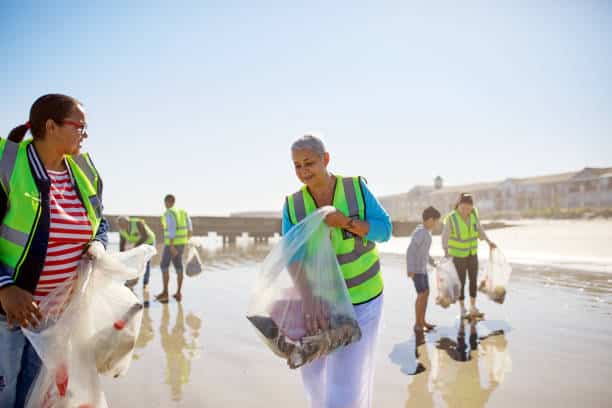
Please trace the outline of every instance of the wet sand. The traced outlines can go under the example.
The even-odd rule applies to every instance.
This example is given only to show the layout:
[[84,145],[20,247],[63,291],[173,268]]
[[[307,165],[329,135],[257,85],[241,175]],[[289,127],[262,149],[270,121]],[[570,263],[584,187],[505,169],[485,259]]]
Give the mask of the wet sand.
[[[515,265],[505,305],[498,305],[480,295],[479,305],[486,319],[474,325],[466,323],[461,331],[457,308],[442,309],[430,301],[428,316],[439,328],[417,340],[412,329],[415,292],[412,283],[406,279],[404,255],[387,253],[382,256],[385,285],[385,302],[382,329],[377,350],[374,407],[482,407],[544,407],[607,407],[612,399],[612,388],[608,385],[612,374],[612,274],[540,265]],[[245,317],[257,264],[266,254],[269,248],[251,246],[207,251],[204,260],[205,271],[199,276],[185,279],[184,300],[163,305],[151,299],[161,286],[159,268],[152,269],[150,296],[134,360],[127,376],[119,379],[105,379],[104,386],[110,407],[307,407],[298,371],[290,370],[264,346]],[[171,274],[171,290],[175,279]]]

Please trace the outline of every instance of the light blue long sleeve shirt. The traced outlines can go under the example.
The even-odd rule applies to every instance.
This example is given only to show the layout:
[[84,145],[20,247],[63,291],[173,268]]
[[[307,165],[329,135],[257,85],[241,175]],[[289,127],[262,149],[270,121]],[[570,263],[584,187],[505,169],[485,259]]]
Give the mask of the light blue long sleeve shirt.
[[[370,228],[365,238],[377,242],[383,242],[387,241],[391,238],[392,228],[392,224],[389,215],[369,189],[366,184],[361,178],[360,182],[363,193],[365,209],[365,221],[369,222]],[[290,219],[286,201],[283,208],[282,229],[282,234],[285,235],[293,226]]]
[[407,273],[427,274],[427,264],[428,262],[433,265],[433,260],[429,255],[432,239],[431,233],[421,224],[416,227],[416,228],[412,235],[410,243],[406,253],[407,269]]

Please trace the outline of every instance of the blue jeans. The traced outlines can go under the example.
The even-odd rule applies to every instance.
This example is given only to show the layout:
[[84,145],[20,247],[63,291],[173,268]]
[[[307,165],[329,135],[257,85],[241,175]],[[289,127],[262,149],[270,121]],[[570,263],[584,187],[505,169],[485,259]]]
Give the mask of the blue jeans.
[[5,408],[17,408],[24,407],[30,389],[41,367],[42,363],[36,352],[19,327],[9,328],[7,323],[6,316],[0,314],[0,407]]

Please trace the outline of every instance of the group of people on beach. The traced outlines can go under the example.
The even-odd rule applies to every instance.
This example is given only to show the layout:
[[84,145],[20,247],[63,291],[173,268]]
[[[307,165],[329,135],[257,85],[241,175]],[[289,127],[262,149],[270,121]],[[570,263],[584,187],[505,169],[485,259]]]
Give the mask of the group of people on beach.
[[[109,224],[103,216],[102,180],[90,156],[81,152],[82,143],[88,137],[86,112],[82,103],[73,97],[60,94],[48,94],[37,99],[31,107],[28,120],[11,131],[7,139],[0,139],[0,352],[0,407],[22,407],[42,362],[19,328],[36,326],[41,319],[38,303],[56,287],[75,277],[78,264],[92,242],[99,242],[106,247]],[[291,144],[291,155],[297,177],[303,185],[298,191],[286,197],[283,209],[282,230],[284,235],[311,213],[324,206],[333,206],[337,210],[326,216],[325,222],[335,233],[332,241],[362,334],[361,340],[302,367],[301,371],[304,387],[312,407],[371,407],[375,349],[383,306],[383,282],[380,259],[376,244],[391,239],[392,227],[390,217],[371,191],[364,178],[340,176],[329,171],[330,155],[319,138],[307,134]],[[445,255],[452,258],[461,280],[461,316],[465,314],[463,291],[467,276],[469,280],[470,305],[469,314],[477,316],[476,290],[478,240],[486,240],[491,247],[496,247],[485,234],[471,195],[463,193],[454,210],[444,218],[442,238]],[[425,320],[428,291],[427,268],[432,231],[436,228],[441,216],[439,211],[431,207],[423,211],[423,224],[416,229],[407,252],[408,275],[413,279],[417,294],[415,331],[427,331],[435,328]],[[162,218],[164,233],[164,249],[162,255],[163,290],[156,298],[163,303],[168,301],[169,266],[172,261],[177,272],[177,291],[173,298],[181,301],[182,273],[181,256],[192,231],[191,222],[186,212],[175,208],[175,197],[169,194],[165,199],[166,212]],[[122,250],[131,245],[155,244],[155,236],[142,220],[125,217],[118,219]],[[306,324],[312,331],[324,327],[326,317],[320,309],[305,303],[303,313]],[[143,281],[145,287],[149,281],[149,265]],[[32,137],[24,141],[28,130]]]

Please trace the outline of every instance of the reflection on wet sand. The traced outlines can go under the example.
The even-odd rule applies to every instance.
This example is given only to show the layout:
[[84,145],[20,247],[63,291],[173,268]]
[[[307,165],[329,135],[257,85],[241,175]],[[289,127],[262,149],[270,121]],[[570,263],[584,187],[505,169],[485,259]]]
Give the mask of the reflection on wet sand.
[[[154,306],[161,308],[161,315],[159,331],[160,341],[166,360],[164,379],[166,384],[170,386],[171,396],[174,401],[182,400],[182,391],[185,384],[189,383],[192,360],[199,357],[199,346],[198,341],[202,324],[201,319],[191,312],[184,316],[183,306],[179,301],[171,305],[167,303],[163,304],[153,303]],[[155,337],[155,332],[151,315],[151,305],[149,290],[144,290],[142,296],[144,308],[140,332],[136,342],[136,349],[133,356],[134,360],[140,360],[148,347]],[[176,306],[176,318],[171,328],[171,312]]]
[[198,356],[197,343],[201,326],[201,320],[196,316],[190,313],[187,319],[187,323],[190,330],[186,339],[185,320],[182,304],[177,301],[177,313],[174,325],[170,330],[170,307],[167,303],[162,305],[162,313],[160,327],[160,332],[161,344],[166,357],[165,382],[170,385],[172,398],[175,402],[181,399],[183,386],[189,382],[191,367],[191,360]]
[[[606,382],[611,376],[610,366],[602,363],[602,356],[609,356],[610,320],[612,313],[612,280],[610,276],[588,272],[568,272],[537,266],[517,266],[513,272],[509,295],[502,307],[482,299],[482,308],[488,319],[460,329],[453,311],[434,307],[428,310],[428,316],[440,326],[433,332],[416,339],[406,324],[407,307],[412,308],[413,298],[406,283],[404,256],[383,254],[386,289],[385,319],[378,350],[383,356],[392,351],[390,358],[377,359],[374,407],[418,406],[422,407],[537,406],[606,406],[612,395]],[[184,297],[180,308],[175,300],[164,306],[151,298],[149,307],[145,309],[134,362],[126,377],[105,381],[105,389],[111,408],[153,407],[235,407],[306,406],[299,373],[289,371],[262,343],[244,317],[249,302],[258,264],[269,251],[270,246],[260,245],[225,247],[204,242],[201,254],[204,270],[199,276],[185,278]],[[161,284],[159,267],[154,267],[151,274],[151,294],[157,293]],[[523,392],[537,381],[538,393]],[[572,387],[558,388],[570,378]],[[510,359],[508,341],[512,343],[513,362]],[[505,380],[512,366],[512,381]],[[503,330],[504,334],[488,336],[498,330]],[[571,336],[569,341],[550,341]],[[582,371],[592,373],[588,378],[581,376]],[[201,331],[206,320],[206,333]],[[504,321],[512,321],[512,329]],[[148,306],[146,293],[143,299]]]
[[[478,325],[487,333],[479,336],[476,321],[465,324],[460,324],[458,328],[440,328],[435,332],[425,335],[418,333],[409,341],[395,346],[390,356],[392,361],[401,366],[402,372],[412,376],[412,380],[408,386],[408,395],[405,406],[436,407],[440,406],[455,407],[484,407],[497,387],[504,381],[505,376],[511,369],[511,360],[505,335],[506,326],[501,322],[487,322],[488,328],[484,324]],[[505,327],[491,330],[492,325]],[[451,338],[453,330],[456,334]]]
[[234,266],[250,262],[256,263],[262,261],[269,252],[272,247],[268,245],[250,245],[246,246],[234,246],[212,247],[203,247],[199,248],[199,254],[206,268],[213,269],[229,269]]
[[[147,352],[149,348],[155,349],[158,343],[154,342],[156,337],[155,322],[159,322],[159,343],[165,355],[164,382],[169,385],[171,399],[180,402],[183,398],[183,390],[185,385],[190,382],[192,361],[200,356],[200,349],[199,338],[202,325],[201,317],[190,311],[185,315],[183,303],[190,304],[190,298],[185,299],[181,302],[173,302],[162,304],[153,300],[149,290],[145,289],[142,293],[142,300],[144,308],[140,332],[136,342],[136,349],[133,356],[134,360],[147,359]],[[198,248],[204,269],[204,273],[201,277],[193,278],[187,278],[185,282],[186,287],[202,282],[207,270],[229,270],[235,266],[251,262],[255,263],[261,261],[269,251],[269,245],[229,246],[204,245]],[[174,323],[171,315],[176,312]]]

